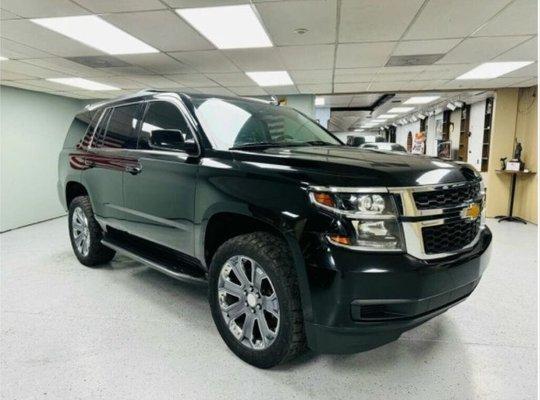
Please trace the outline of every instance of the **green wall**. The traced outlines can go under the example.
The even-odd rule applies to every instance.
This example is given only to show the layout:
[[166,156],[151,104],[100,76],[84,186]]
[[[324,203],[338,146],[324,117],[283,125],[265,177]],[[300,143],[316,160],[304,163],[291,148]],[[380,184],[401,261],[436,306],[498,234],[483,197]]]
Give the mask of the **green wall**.
[[4,86],[0,87],[0,232],[63,215],[64,211],[59,204],[56,187],[58,156],[70,124],[76,112],[87,103],[79,100]]

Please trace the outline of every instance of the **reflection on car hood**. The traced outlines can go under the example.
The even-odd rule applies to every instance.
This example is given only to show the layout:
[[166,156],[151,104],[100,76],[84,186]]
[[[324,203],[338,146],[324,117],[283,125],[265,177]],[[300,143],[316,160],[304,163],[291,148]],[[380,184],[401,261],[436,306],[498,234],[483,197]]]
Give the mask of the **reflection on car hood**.
[[252,166],[289,172],[308,182],[319,181],[319,184],[327,184],[337,186],[352,186],[356,185],[365,186],[411,186],[444,184],[477,179],[477,174],[471,166],[464,163],[450,162],[430,157],[397,153],[384,152],[343,146],[303,146],[301,147],[292,147],[270,148],[254,152],[238,152],[234,156],[237,161],[243,161]]

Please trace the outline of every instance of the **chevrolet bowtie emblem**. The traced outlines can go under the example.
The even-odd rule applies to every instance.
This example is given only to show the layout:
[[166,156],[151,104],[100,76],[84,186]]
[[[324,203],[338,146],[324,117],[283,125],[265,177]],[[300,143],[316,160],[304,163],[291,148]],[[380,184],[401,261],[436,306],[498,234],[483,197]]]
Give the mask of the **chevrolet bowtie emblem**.
[[463,218],[467,218],[472,221],[477,219],[480,215],[481,212],[479,204],[475,203],[471,203],[465,208],[461,211],[461,217]]

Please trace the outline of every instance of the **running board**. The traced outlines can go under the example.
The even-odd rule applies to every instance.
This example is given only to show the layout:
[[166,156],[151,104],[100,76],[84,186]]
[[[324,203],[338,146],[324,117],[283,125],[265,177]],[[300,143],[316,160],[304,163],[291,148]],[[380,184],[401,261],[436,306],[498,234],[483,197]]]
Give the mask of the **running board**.
[[170,269],[165,265],[153,260],[151,260],[141,255],[136,253],[106,239],[102,239],[101,243],[105,246],[136,261],[140,262],[156,270],[176,279],[183,281],[201,283],[207,283],[206,279],[195,277],[188,274],[181,273]]

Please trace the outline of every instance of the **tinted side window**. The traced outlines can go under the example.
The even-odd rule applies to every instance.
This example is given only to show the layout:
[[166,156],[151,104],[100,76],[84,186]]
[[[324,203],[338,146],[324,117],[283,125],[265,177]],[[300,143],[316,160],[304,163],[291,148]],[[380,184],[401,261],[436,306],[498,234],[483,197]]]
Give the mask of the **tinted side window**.
[[91,147],[96,148],[103,147],[104,139],[108,124],[111,113],[111,109],[106,109],[103,114],[99,120],[99,125],[95,128],[95,132],[93,138]]
[[76,115],[68,131],[64,144],[64,148],[80,148],[88,145],[93,132],[93,127],[91,121],[95,125],[94,121],[98,119],[97,115],[100,114],[93,111],[85,111]]
[[[138,147],[142,149],[151,149],[155,147],[150,144],[150,137],[153,131],[156,136],[159,134],[161,143],[169,143],[168,147],[176,149],[180,149],[184,148],[185,143],[193,143],[194,139],[188,126],[182,114],[175,105],[167,102],[159,101],[154,102],[150,102],[146,111],[141,128],[141,132]],[[163,137],[168,135],[172,138],[168,141]]]
[[101,147],[116,148],[126,148],[131,149],[136,148],[137,142],[137,132],[140,104],[133,104],[129,105],[115,107],[112,111],[108,123],[106,133],[102,142]]

